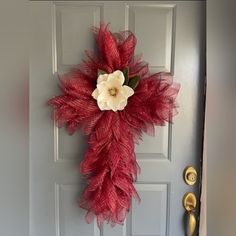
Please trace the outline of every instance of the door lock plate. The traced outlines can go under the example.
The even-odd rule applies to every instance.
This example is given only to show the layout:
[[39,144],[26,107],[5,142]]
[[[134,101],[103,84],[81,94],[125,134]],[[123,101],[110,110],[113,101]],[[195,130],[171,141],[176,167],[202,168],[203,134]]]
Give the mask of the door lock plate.
[[189,185],[194,185],[196,183],[197,179],[197,172],[195,168],[191,166],[187,167],[184,171],[184,179],[186,184]]

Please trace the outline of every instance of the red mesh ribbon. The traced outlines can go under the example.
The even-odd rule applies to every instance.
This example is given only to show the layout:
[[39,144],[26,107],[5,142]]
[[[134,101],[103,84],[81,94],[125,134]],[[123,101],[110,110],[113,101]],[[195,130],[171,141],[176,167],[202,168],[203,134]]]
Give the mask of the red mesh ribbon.
[[[107,25],[101,24],[100,28],[93,28],[98,49],[98,54],[86,50],[87,59],[83,61],[79,67],[72,70],[60,78],[61,87],[63,94],[55,97],[48,101],[48,104],[54,107],[53,118],[57,123],[59,127],[66,126],[69,133],[73,133],[79,128],[83,129],[84,134],[89,136],[88,141],[89,147],[82,162],[80,167],[81,173],[87,180],[88,184],[84,191],[80,204],[81,207],[87,209],[87,214],[86,219],[89,223],[95,215],[99,226],[100,226],[104,220],[112,224],[122,224],[126,216],[130,209],[132,197],[139,199],[138,195],[133,185],[139,170],[134,150],[134,144],[138,142],[143,132],[154,134],[154,125],[163,125],[167,122],[171,122],[172,117],[176,114],[175,98],[179,90],[179,85],[172,82],[172,77],[170,73],[163,73],[149,74],[148,65],[141,60],[141,57],[134,57],[134,51],[136,43],[136,39],[134,35],[128,31],[112,34],[109,30]],[[103,70],[110,73],[116,70],[122,70],[127,67],[129,68],[129,76],[139,75],[141,79],[137,87],[133,96],[128,99],[128,104],[124,110],[116,112],[99,110],[96,101],[91,95],[96,87],[97,73],[98,70]]]

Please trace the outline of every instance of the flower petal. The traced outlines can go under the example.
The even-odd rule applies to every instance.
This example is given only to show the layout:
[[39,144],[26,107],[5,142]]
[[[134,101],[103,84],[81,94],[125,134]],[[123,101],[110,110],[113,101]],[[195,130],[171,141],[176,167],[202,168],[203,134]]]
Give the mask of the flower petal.
[[118,109],[117,108],[119,104],[120,103],[116,104],[118,103],[116,102],[120,102],[115,100],[117,99],[109,99],[109,101],[107,101],[107,104],[110,110],[112,110],[116,112]]
[[122,110],[126,107],[127,103],[127,99],[123,100],[119,105],[118,110]]
[[103,101],[97,101],[98,106],[100,110],[110,110],[110,109],[107,104],[107,102],[106,102],[102,100]]
[[99,101],[103,101],[107,102],[111,97],[111,96],[107,90],[105,90],[99,94],[97,98],[97,101],[101,102]]
[[96,99],[97,99],[97,98],[99,94],[97,87],[93,92],[92,95],[93,98]]
[[107,81],[108,77],[108,74],[101,74],[103,75],[99,75],[97,79],[97,84],[98,84],[104,81]]
[[108,83],[105,81],[100,82],[98,85],[97,83],[97,87],[99,94],[106,90],[108,90]]
[[120,109],[120,104],[124,102],[124,101],[128,99],[126,99],[121,96],[116,96],[118,97],[110,97],[110,98],[107,102],[107,104],[111,110],[115,111],[120,110],[119,107]]
[[121,84],[122,86],[125,80],[125,78],[123,72],[119,70],[117,70],[113,72],[114,75],[119,78],[120,82],[121,80]]
[[109,74],[107,81],[107,82],[115,84],[113,83],[115,83],[120,86],[122,86],[125,80],[124,74],[119,70],[116,71],[111,74]]
[[125,85],[123,86],[122,87],[121,93],[127,98],[133,95],[134,94],[134,90],[128,86]]

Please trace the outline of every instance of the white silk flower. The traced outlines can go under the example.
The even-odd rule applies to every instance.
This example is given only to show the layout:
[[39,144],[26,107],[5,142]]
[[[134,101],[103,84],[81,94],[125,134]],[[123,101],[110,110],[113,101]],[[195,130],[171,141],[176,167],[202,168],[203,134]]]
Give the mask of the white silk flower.
[[128,98],[134,94],[134,90],[131,87],[124,85],[123,86],[125,79],[123,72],[119,70],[117,70],[112,73],[99,75],[97,81],[97,88],[93,91],[92,96],[93,98],[97,100],[97,103],[100,110],[112,110],[115,112],[119,110],[123,110],[126,107]]

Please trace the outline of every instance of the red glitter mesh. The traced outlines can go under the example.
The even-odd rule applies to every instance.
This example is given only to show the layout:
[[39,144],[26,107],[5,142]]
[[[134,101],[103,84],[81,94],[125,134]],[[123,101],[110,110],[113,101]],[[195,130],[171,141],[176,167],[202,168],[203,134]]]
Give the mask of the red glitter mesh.
[[[154,125],[164,126],[166,122],[171,122],[174,115],[177,114],[175,100],[179,90],[179,84],[173,83],[171,74],[162,72],[150,75],[147,63],[143,62],[140,56],[134,56],[134,51],[137,39],[130,31],[126,31],[114,34],[110,32],[107,25],[101,24],[99,28],[93,28],[98,49],[98,54],[90,51],[85,51],[87,59],[82,62],[78,68],[75,68],[60,78],[61,89],[64,95],[57,96],[48,101],[48,104],[54,107],[53,118],[59,127],[65,126],[71,135],[80,127],[86,136],[87,134],[89,147],[80,166],[81,173],[87,180],[88,184],[84,191],[80,204],[81,207],[87,209],[86,221],[89,223],[95,215],[99,226],[105,221],[112,225],[119,224],[123,224],[126,216],[130,209],[132,197],[139,199],[138,195],[133,184],[137,177],[139,170],[134,150],[134,146],[141,138],[143,132],[150,134],[154,134]],[[116,112],[110,111],[101,111],[98,107],[95,99],[91,95],[96,87],[97,75],[98,70],[103,70],[110,73],[116,70],[122,70],[127,67],[129,68],[129,78],[138,74],[141,78],[133,96],[128,99],[128,104],[124,110]]]

